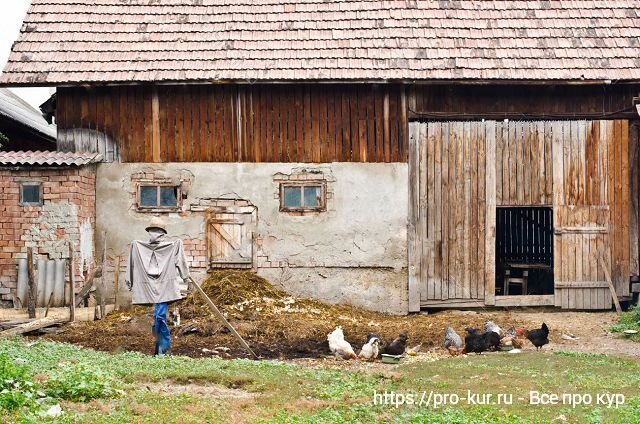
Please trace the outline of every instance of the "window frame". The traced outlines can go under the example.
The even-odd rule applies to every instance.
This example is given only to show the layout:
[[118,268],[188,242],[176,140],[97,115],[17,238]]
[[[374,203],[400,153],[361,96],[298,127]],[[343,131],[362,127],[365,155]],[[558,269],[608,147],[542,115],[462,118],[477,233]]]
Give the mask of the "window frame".
[[[43,183],[40,181],[21,181],[19,189],[19,206],[42,206],[44,202],[43,195]],[[40,189],[38,190],[39,196],[39,202],[28,202],[24,201],[24,194],[23,190],[24,186],[36,186]]]
[[[178,185],[166,183],[142,182],[137,184],[136,191],[136,207],[139,212],[174,212],[180,210],[182,197],[181,191],[181,187]],[[160,189],[163,187],[170,187],[176,189],[176,206],[160,206]],[[156,200],[157,204],[154,206],[141,205],[141,191],[143,187],[156,187],[157,195]]]
[[[280,212],[323,212],[327,210],[327,185],[325,180],[305,180],[303,181],[289,181],[280,183],[280,206],[279,208]],[[285,206],[285,188],[298,187],[301,191],[301,201],[303,205],[299,207],[289,207]],[[308,207],[304,205],[304,187],[317,187],[320,186],[320,202],[318,206]]]

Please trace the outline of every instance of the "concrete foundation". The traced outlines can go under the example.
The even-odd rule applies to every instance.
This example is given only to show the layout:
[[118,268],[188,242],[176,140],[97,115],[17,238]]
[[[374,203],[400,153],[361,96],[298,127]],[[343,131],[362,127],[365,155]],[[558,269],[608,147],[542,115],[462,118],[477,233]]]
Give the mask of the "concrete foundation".
[[[229,204],[238,206],[230,209],[255,209],[247,226],[253,269],[293,294],[313,297],[334,303],[346,303],[391,313],[407,313],[407,231],[408,177],[407,164],[355,163],[312,164],[248,163],[172,163],[168,164],[132,163],[102,163],[98,168],[96,191],[97,199],[97,247],[102,246],[101,231],[108,232],[108,257],[127,256],[130,241],[135,238],[146,238],[145,227],[154,214],[138,211],[135,202],[137,179],[168,181],[180,184],[185,195],[179,210],[160,214],[164,219],[170,236],[183,239],[191,267],[197,275],[203,275],[209,265],[208,256],[207,220],[211,209]],[[289,213],[280,211],[280,184],[284,181],[322,180],[326,185],[326,212]],[[125,288],[123,265],[120,286]]]

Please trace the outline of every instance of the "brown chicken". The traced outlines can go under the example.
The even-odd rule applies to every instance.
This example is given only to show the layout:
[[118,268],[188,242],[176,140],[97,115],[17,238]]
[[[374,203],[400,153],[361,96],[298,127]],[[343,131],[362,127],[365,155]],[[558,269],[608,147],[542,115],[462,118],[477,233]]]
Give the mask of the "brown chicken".
[[450,355],[453,356],[458,356],[464,353],[464,347],[458,348],[452,346],[448,346],[447,349]]

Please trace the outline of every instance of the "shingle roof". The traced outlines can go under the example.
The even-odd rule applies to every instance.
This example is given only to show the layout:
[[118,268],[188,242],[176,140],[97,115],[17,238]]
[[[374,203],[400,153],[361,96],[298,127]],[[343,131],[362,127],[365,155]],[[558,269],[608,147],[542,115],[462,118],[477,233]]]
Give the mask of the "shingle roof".
[[33,131],[55,143],[56,137],[56,126],[48,124],[40,112],[27,103],[27,102],[7,88],[0,88],[0,116],[3,116]]
[[84,152],[69,152],[47,151],[8,151],[6,152],[0,151],[0,166],[15,165],[29,165],[52,166],[80,166],[101,161],[101,155],[96,153]]
[[406,0],[402,1],[350,0],[34,0],[0,82],[6,84],[46,84],[92,82],[227,80],[322,80],[455,79],[640,80],[640,10],[637,0],[569,1],[464,1]]

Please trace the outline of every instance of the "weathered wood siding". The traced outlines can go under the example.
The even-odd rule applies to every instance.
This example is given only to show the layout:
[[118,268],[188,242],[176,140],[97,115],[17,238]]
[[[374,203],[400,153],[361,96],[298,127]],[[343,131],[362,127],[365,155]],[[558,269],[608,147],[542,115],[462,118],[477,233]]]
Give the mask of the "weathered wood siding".
[[60,88],[58,95],[58,111],[59,145],[62,150],[86,149],[102,151],[112,161],[119,156],[123,162],[353,162],[405,162],[407,157],[406,101],[402,87],[387,85],[320,85],[225,85],[133,86],[90,88]]
[[[467,122],[432,122],[427,124],[415,122],[410,124],[411,159],[413,166],[418,166],[417,171],[411,182],[418,201],[411,205],[412,210],[410,220],[415,228],[416,238],[410,254],[410,270],[414,272],[410,277],[416,286],[423,306],[432,304],[437,300],[483,300],[487,291],[493,293],[495,276],[490,272],[494,268],[495,232],[495,189],[486,190],[485,181],[495,181],[495,159],[495,123]],[[487,230],[490,238],[486,244]]]
[[637,251],[638,218],[637,209],[637,168],[630,165],[638,150],[637,131],[630,131],[628,120],[572,120],[568,121],[501,121],[411,122],[410,127],[410,199],[409,234],[410,296],[418,296],[421,306],[437,306],[439,301],[445,304],[472,306],[473,301],[495,304],[495,206],[529,206],[546,205],[553,206],[555,303],[563,308],[578,309],[606,309],[611,305],[604,270],[598,262],[601,255],[608,264],[617,295],[629,296],[629,276],[638,271],[636,260],[629,257]]
[[509,121],[498,123],[496,134],[496,194],[498,206],[533,206],[550,205],[552,200],[552,179],[546,177],[551,175],[551,140],[548,122]]
[[478,120],[485,119],[542,120],[565,119],[601,119],[605,116],[609,119],[636,119],[637,115],[631,101],[640,91],[640,84],[585,85],[526,85],[472,84],[438,85],[416,84],[409,89],[408,94],[409,116],[435,120]]
[[[631,245],[629,237],[630,217],[629,128],[627,120],[599,120],[595,121],[565,121],[552,123],[551,132],[553,140],[554,188],[554,218],[556,235],[555,254],[556,304],[573,309],[599,309],[601,299],[595,300],[597,292],[605,292],[606,284],[604,272],[599,265],[599,256],[603,257],[610,267],[612,280],[619,296],[629,296],[630,256]],[[580,288],[582,282],[599,282],[600,288]],[[589,297],[593,300],[587,303]]]

